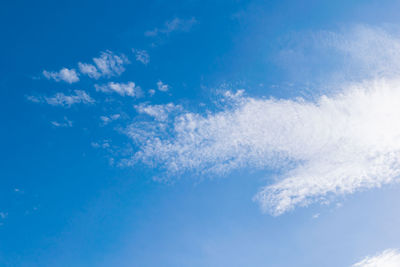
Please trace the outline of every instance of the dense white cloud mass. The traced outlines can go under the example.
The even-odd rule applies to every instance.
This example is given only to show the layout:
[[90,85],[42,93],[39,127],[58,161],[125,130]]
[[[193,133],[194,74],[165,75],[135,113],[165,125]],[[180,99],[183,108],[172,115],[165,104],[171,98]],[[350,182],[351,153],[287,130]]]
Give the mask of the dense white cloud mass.
[[[274,215],[279,215],[298,206],[302,206],[318,199],[325,198],[331,194],[347,194],[363,188],[370,188],[397,181],[400,174],[400,124],[396,123],[400,115],[400,80],[391,80],[381,79],[355,84],[344,89],[342,93],[330,97],[324,96],[312,103],[301,99],[291,100],[257,99],[227,92],[226,97],[233,105],[223,111],[205,116],[187,112],[176,116],[172,126],[166,128],[164,123],[145,125],[149,128],[140,134],[142,148],[134,155],[133,162],[138,160],[151,164],[159,164],[171,173],[187,171],[214,172],[222,174],[243,167],[258,169],[277,169],[285,171],[276,183],[265,187],[255,197],[265,210]],[[128,129],[128,135],[133,138],[137,137],[138,126]]]
[[60,106],[69,107],[74,104],[78,103],[87,104],[91,104],[95,102],[95,100],[88,95],[85,91],[79,90],[74,90],[75,94],[69,95],[65,95],[64,93],[60,92],[51,97],[35,96],[27,96],[27,100],[37,103],[46,103],[53,106]]
[[141,91],[140,87],[136,86],[134,82],[120,83],[112,82],[110,82],[104,85],[95,85],[96,91],[102,91],[100,92],[110,93],[114,92],[117,93],[122,96],[126,96],[125,95],[133,97],[140,97],[141,93]]
[[97,79],[101,77],[109,77],[118,76],[122,74],[125,70],[125,65],[130,63],[126,56],[122,54],[118,55],[112,52],[107,50],[107,51],[101,53],[100,57],[96,58],[93,58],[94,65],[92,64],[83,63],[79,62],[78,65],[80,72],[87,75],[91,78]]
[[400,266],[400,254],[398,250],[390,249],[383,251],[382,253],[372,257],[368,257],[361,261],[353,265],[352,267],[396,267]]
[[62,68],[60,71],[56,72],[51,72],[44,70],[43,72],[43,76],[44,76],[48,79],[52,79],[58,82],[59,81],[63,81],[71,84],[79,81],[79,78],[75,70],[76,69],[72,69]]

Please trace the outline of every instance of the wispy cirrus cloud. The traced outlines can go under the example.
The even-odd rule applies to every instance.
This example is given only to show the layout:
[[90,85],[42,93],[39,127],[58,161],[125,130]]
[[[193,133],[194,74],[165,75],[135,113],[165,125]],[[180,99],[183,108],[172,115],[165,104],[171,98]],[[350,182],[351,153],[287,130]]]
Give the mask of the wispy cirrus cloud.
[[397,250],[393,249],[389,249],[384,251],[377,255],[371,257],[367,257],[361,261],[351,266],[354,267],[395,267],[400,266],[400,252]]
[[179,31],[184,32],[186,32],[190,30],[197,22],[197,20],[193,17],[189,19],[185,19],[177,18],[177,17],[170,20],[166,21],[162,27],[151,30],[145,32],[145,36],[149,37],[153,37],[161,35],[167,35],[173,32]]
[[77,73],[75,69],[62,68],[60,71],[56,72],[52,71],[48,71],[44,70],[43,72],[43,76],[50,80],[51,79],[57,82],[62,81],[69,83],[74,83],[79,81],[79,78]]
[[27,99],[32,102],[37,103],[46,103],[53,106],[57,106],[70,107],[71,105],[80,103],[85,104],[91,104],[95,103],[95,99],[91,98],[89,94],[84,91],[80,90],[74,90],[74,94],[68,95],[63,94],[65,93],[60,92],[50,97],[42,96],[27,96]]
[[121,83],[113,82],[109,82],[109,83],[102,85],[95,85],[96,91],[98,91],[106,93],[116,93],[122,96],[141,97],[142,93],[141,88],[138,86],[133,82]]

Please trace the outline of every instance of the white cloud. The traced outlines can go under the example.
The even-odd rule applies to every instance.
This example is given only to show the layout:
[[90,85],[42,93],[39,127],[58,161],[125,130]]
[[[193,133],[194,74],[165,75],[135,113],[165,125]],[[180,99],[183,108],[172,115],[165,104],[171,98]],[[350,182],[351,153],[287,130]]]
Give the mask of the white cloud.
[[145,32],[145,36],[152,37],[153,37],[157,36],[161,34],[166,35],[170,34],[171,32],[178,31],[186,32],[190,30],[193,26],[193,25],[197,23],[196,19],[193,17],[190,19],[185,19],[175,18],[171,20],[165,22],[163,27],[159,28],[157,28]]
[[115,76],[119,75],[123,72],[125,71],[124,65],[130,62],[128,60],[123,54],[119,56],[110,51],[105,51],[107,52],[102,52],[100,57],[98,58],[94,58],[93,60],[95,63],[100,72],[105,76]]
[[105,149],[110,148],[110,144],[109,140],[104,140],[102,143],[94,142],[91,143],[92,147],[97,148],[101,148]]
[[96,91],[100,91],[106,93],[110,93],[114,92],[117,93],[122,96],[126,96],[125,95],[133,97],[140,97],[142,93],[141,92],[141,88],[137,86],[136,86],[134,82],[120,83],[112,82],[110,82],[104,85],[95,85]]
[[[263,210],[277,216],[300,206],[304,206],[317,201],[326,202],[335,197],[381,186],[400,181],[400,126],[397,122],[400,117],[400,59],[400,39],[384,31],[360,27],[351,30],[352,34],[345,34],[340,37],[328,38],[324,35],[325,45],[334,47],[339,51],[345,51],[344,55],[354,67],[367,66],[359,72],[364,73],[360,82],[344,82],[328,95],[314,96],[309,101],[301,98],[294,99],[254,98],[244,96],[242,90],[235,94],[228,91],[218,104],[223,110],[204,114],[182,111],[172,114],[163,108],[167,106],[136,106],[137,111],[153,116],[156,120],[143,122],[136,122],[126,128],[126,133],[138,147],[138,151],[124,163],[129,164],[141,162],[164,169],[169,176],[186,172],[213,173],[221,176],[238,169],[261,170],[276,170],[276,176],[254,196],[254,200],[260,204]],[[378,71],[374,72],[373,66],[378,66]],[[158,87],[165,86],[160,80]]]
[[[121,54],[118,55],[111,51],[108,50],[100,53],[100,57],[94,58],[93,59],[94,64],[78,62],[79,73],[87,75],[91,78],[95,79],[99,79],[101,77],[106,77],[108,78],[116,76],[120,76],[125,70],[125,65],[130,63],[128,59],[125,55]],[[56,72],[43,71],[43,76],[48,79],[52,79],[56,81],[64,81],[68,83],[74,83],[79,81],[79,76],[75,69],[62,68],[60,71]],[[145,64],[149,63],[148,62],[149,58],[145,50],[141,50],[137,52],[136,58],[141,61]],[[147,59],[147,63],[144,63],[146,61]]]
[[331,46],[344,54],[344,58],[349,57],[354,64],[351,64],[350,67],[364,75],[375,77],[379,77],[383,75],[387,76],[398,75],[400,74],[400,66],[399,62],[400,58],[400,45],[398,33],[393,34],[389,31],[378,27],[368,27],[363,25],[359,25],[352,28],[351,30],[341,34],[327,32],[321,35],[321,40],[323,40],[327,46]]
[[26,98],[27,100],[32,102],[35,103],[39,103],[43,102],[43,98],[39,96],[28,95],[27,97],[26,95]]
[[367,257],[361,261],[351,266],[354,267],[396,267],[400,266],[400,254],[398,250],[390,249],[388,249],[377,255],[372,257]]
[[73,122],[66,117],[64,115],[64,120],[61,122],[56,121],[52,121],[50,122],[53,126],[58,127],[72,127],[73,123]]
[[149,91],[148,89],[148,93],[150,97],[154,96],[156,92],[154,89],[150,89]]
[[106,116],[100,116],[100,118],[102,122],[103,125],[106,125],[115,120],[119,119],[121,117],[120,114],[112,114],[114,115]]
[[108,77],[118,76],[122,74],[125,70],[125,65],[130,63],[127,57],[122,54],[118,55],[108,50],[101,53],[100,57],[93,58],[94,65],[92,64],[83,63],[79,62],[78,65],[81,73],[87,75],[91,78],[97,79],[101,77]]
[[327,31],[310,32],[293,34],[289,37],[287,43],[277,56],[277,62],[290,76],[291,82],[309,84],[317,84],[319,88],[313,88],[314,92],[316,90],[327,92],[333,90],[337,90],[337,85],[344,82],[378,78],[383,76],[388,77],[398,76],[400,73],[400,41],[399,28],[386,26],[386,28],[361,25],[355,25],[335,32]]
[[142,50],[132,49],[132,50],[135,54],[135,56],[136,60],[146,65],[150,62],[150,57],[147,51],[146,50]]
[[156,120],[161,121],[166,121],[171,113],[175,111],[179,111],[183,110],[182,106],[173,104],[174,103],[169,103],[165,105],[148,105],[143,103],[139,105],[134,106],[138,113],[145,114],[146,114],[152,117]]
[[97,79],[101,77],[101,74],[100,74],[95,66],[91,64],[83,63],[79,62],[78,64],[79,70],[82,74],[86,74],[87,75],[91,78]]
[[71,69],[63,68],[59,71],[57,72],[51,72],[44,70],[42,75],[48,79],[52,79],[58,82],[61,81],[63,81],[71,84],[72,83],[78,82],[79,80],[78,74],[76,73],[75,69]]
[[78,103],[87,104],[91,104],[95,102],[85,91],[79,90],[74,90],[75,95],[66,95],[63,93],[58,93],[56,94],[52,97],[45,97],[45,101],[49,104],[55,106],[66,106],[68,107],[74,104]]
[[157,87],[159,91],[161,91],[165,92],[169,90],[169,86],[168,84],[164,84],[162,81],[158,81],[157,83]]
[[80,103],[85,104],[91,104],[95,102],[95,100],[90,97],[85,91],[79,90],[74,90],[75,94],[69,95],[64,95],[66,94],[60,92],[51,97],[39,96],[27,96],[27,99],[32,102],[37,103],[46,103],[53,106],[60,106],[69,107],[74,104]]
[[[314,102],[306,101],[302,99],[290,100],[262,99],[251,98],[238,94],[227,93],[225,98],[230,104],[223,111],[212,114],[181,113],[170,120],[174,123],[168,126],[163,123],[143,124],[139,138],[141,147],[132,160],[139,160],[152,165],[157,164],[172,174],[187,171],[212,172],[222,174],[241,168],[260,169],[274,169],[282,172],[276,183],[264,187],[255,197],[264,209],[274,215],[279,215],[298,206],[304,206],[314,201],[322,199],[326,200],[331,195],[341,195],[351,193],[361,189],[377,187],[397,181],[400,174],[400,125],[394,122],[400,118],[400,80],[388,80],[383,79],[358,83],[343,89],[343,93],[331,96],[324,96]],[[134,140],[137,136],[139,126],[135,125],[126,131]],[[162,113],[153,108],[147,111],[163,119]]]
[[[162,167],[171,175],[187,172],[212,173],[223,175],[238,169],[261,170],[277,170],[276,178],[261,189],[254,198],[266,212],[276,216],[300,206],[304,206],[317,201],[325,201],[335,196],[350,194],[363,189],[374,188],[400,181],[400,125],[396,123],[400,115],[400,44],[399,38],[379,29],[361,27],[344,34],[325,33],[317,37],[324,45],[342,53],[352,64],[347,64],[362,76],[361,82],[345,83],[333,93],[321,97],[315,96],[314,100],[294,99],[255,98],[244,96],[242,90],[235,94],[227,91],[221,100],[222,110],[205,114],[184,111],[178,104],[152,105],[143,104],[135,106],[137,112],[151,116],[154,120],[133,123],[127,127],[125,132],[134,142],[138,149],[126,163],[133,164],[140,161],[150,165]],[[128,60],[108,51],[93,60],[94,64],[79,64],[80,71],[92,78],[121,75]],[[76,90],[74,95],[69,96],[59,93],[52,97],[27,96],[31,102],[45,102],[51,105],[69,106],[75,103],[94,103],[93,99],[83,91]],[[141,91],[133,82],[121,83],[111,82],[103,85],[95,85],[97,91],[137,97]],[[181,21],[170,21],[163,29],[156,29],[148,35],[167,34],[179,28]],[[157,85],[158,91],[169,91],[168,85],[158,80]],[[100,118],[105,124],[111,121],[112,117],[104,116]],[[61,80],[61,76],[45,72],[51,78]]]

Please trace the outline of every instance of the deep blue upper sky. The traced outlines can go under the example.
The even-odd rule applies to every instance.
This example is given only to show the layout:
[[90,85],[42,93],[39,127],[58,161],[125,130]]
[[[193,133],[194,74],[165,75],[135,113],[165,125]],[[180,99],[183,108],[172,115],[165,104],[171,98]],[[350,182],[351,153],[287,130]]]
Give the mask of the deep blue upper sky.
[[[172,102],[198,114],[218,111],[219,91],[244,89],[247,95],[256,98],[271,97],[289,99],[302,96],[307,85],[321,83],[332,68],[331,63],[315,60],[311,62],[283,60],[281,51],[294,45],[295,36],[320,31],[338,31],[357,25],[381,26],[399,24],[397,1],[268,1],[70,1],[2,1],[0,5],[0,121],[0,266],[286,266],[349,266],[365,256],[390,248],[400,247],[399,217],[395,203],[400,202],[399,187],[395,185],[349,195],[334,204],[317,204],[301,207],[277,217],[263,213],[252,199],[255,193],[282,170],[252,170],[240,168],[224,173],[185,171],[172,177],[161,167],[143,164],[120,166],[119,161],[130,156],[140,145],[131,141],[123,132],[130,123],[145,120],[137,109],[139,104],[162,105]],[[130,61],[120,75],[92,79],[80,73],[79,82],[69,83],[45,78],[43,71],[58,71],[63,68],[78,70],[78,62],[93,63],[92,58],[99,58],[101,51],[111,51],[117,55],[124,54]],[[93,105],[79,103],[64,107],[48,105],[46,98],[61,92],[66,95],[74,94],[74,90],[84,90],[96,101]],[[96,91],[94,84],[104,85],[110,82],[126,83],[132,81],[140,87],[144,96],[138,98]],[[136,60],[132,49],[146,51],[150,58],[148,65]],[[105,124],[100,117],[120,114],[120,118]],[[159,80],[170,87],[166,93],[156,88]],[[159,182],[153,177],[165,177],[167,182]],[[179,20],[178,25],[167,27],[175,19]],[[145,34],[156,29],[156,37]],[[147,91],[151,89],[157,91],[153,97]],[[39,101],[31,101],[30,96],[36,97]]]

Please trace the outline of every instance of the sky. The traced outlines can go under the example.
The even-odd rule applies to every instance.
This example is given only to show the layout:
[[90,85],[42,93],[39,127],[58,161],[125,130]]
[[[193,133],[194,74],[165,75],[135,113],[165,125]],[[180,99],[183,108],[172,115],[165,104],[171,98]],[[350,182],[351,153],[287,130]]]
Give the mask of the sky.
[[400,215],[397,204],[400,200],[400,37],[399,2],[390,0],[358,1],[243,1],[173,0],[121,1],[33,1],[5,1],[0,4],[1,59],[0,74],[0,266],[117,266],[121,267],[174,266],[264,266],[385,267],[400,266]]

